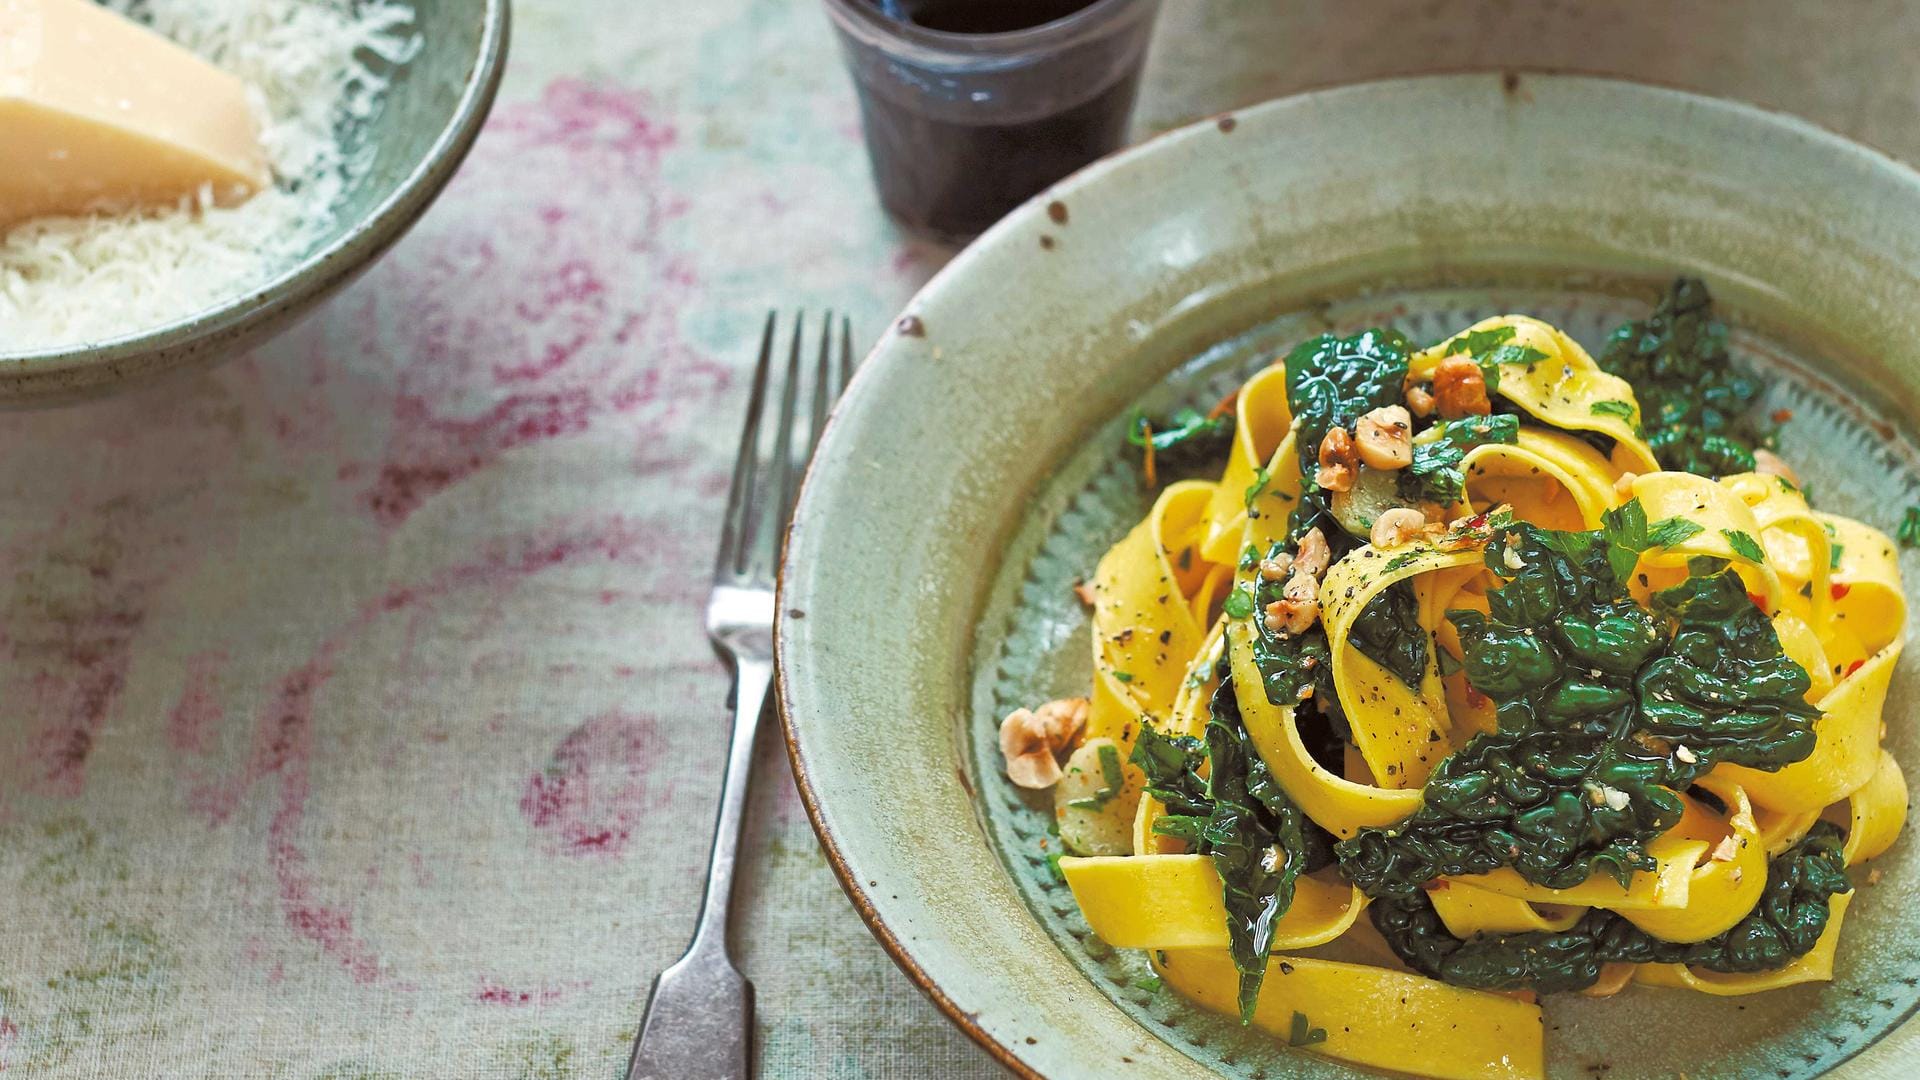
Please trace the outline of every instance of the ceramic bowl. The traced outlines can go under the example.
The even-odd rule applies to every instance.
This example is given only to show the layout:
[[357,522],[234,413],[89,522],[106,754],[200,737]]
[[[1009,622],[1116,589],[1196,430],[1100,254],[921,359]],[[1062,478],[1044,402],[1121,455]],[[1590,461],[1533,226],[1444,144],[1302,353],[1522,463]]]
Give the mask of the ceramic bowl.
[[233,355],[283,329],[363,271],[410,227],[439,193],[470,149],[492,104],[507,56],[510,0],[412,0],[422,46],[410,62],[396,71],[381,113],[348,137],[372,149],[372,164],[363,178],[344,195],[331,225],[302,259],[251,291],[172,323],[117,339],[24,353],[8,352],[0,341],[0,408],[56,404],[101,395],[174,371],[210,364]]
[[[995,722],[1009,706],[1086,691],[1088,627],[1069,588],[1145,508],[1147,496],[1119,438],[1129,408],[1211,400],[1273,353],[1319,330],[1390,322],[1428,340],[1492,311],[1534,311],[1589,341],[1640,312],[1676,272],[1706,276],[1735,327],[1735,351],[1777,379],[1770,405],[1796,408],[1784,445],[1825,506],[1889,529],[1919,492],[1913,424],[1920,383],[1920,176],[1880,154],[1793,119],[1675,91],[1584,77],[1449,75],[1353,86],[1280,100],[1174,132],[1081,172],[1005,219],[932,280],[878,345],[834,415],[799,500],[782,580],[778,640],[782,710],[798,784],[831,862],[878,939],[946,1014],[1019,1075],[1053,1077],[1357,1076],[1352,1069],[1284,1049],[1132,981],[1145,968],[1093,938],[1045,864],[1045,805],[1009,786],[996,761]],[[1834,982],[1732,1000],[1635,987],[1609,1002],[1557,997],[1547,1004],[1549,1067],[1555,1076],[1905,1077],[1920,1047],[1920,920],[1912,914],[1920,864],[1906,841],[1877,864],[1884,878],[1852,905]],[[1920,672],[1902,670],[1889,705],[1890,747],[1914,769],[1920,754],[1905,708]]]

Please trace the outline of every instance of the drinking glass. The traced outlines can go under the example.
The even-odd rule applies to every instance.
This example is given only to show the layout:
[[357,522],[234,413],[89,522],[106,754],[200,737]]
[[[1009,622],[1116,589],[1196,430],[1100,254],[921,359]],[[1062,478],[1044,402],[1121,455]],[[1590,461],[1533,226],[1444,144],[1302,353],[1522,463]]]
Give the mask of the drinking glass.
[[916,234],[952,244],[969,239],[1044,187],[1123,143],[1160,0],[826,0],[858,93],[872,170],[882,205],[898,224]]

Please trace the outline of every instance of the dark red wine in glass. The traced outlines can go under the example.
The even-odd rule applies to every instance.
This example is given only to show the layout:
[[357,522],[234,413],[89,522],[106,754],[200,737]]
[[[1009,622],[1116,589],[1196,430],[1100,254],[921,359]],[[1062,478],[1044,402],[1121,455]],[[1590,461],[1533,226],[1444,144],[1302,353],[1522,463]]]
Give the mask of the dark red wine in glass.
[[1152,0],[830,0],[859,93],[865,135],[881,203],[894,219],[913,232],[947,242],[968,240],[1044,187],[1124,143],[1156,5]]

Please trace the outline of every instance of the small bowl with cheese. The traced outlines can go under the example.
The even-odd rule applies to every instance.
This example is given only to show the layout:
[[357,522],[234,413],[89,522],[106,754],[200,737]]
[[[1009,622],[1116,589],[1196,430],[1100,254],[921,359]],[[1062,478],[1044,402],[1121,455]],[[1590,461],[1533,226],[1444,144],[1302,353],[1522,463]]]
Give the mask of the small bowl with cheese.
[[465,157],[491,105],[507,53],[509,0],[0,0],[0,407],[53,404],[87,398],[232,355],[280,330],[363,270],[421,215]]

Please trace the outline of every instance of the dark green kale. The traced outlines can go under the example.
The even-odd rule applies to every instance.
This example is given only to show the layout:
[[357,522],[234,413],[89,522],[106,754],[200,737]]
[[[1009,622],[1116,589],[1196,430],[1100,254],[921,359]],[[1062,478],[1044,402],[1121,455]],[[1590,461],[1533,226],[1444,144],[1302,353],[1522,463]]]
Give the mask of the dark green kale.
[[1328,334],[1301,343],[1286,358],[1288,402],[1297,427],[1296,443],[1303,484],[1302,496],[1290,512],[1288,539],[1294,545],[1311,529],[1320,528],[1336,561],[1360,542],[1348,534],[1331,512],[1327,493],[1312,483],[1318,464],[1318,451],[1327,433],[1335,427],[1354,428],[1359,418],[1374,409],[1404,402],[1410,344],[1397,331],[1375,328],[1345,339]]
[[1398,481],[1400,495],[1410,503],[1430,502],[1450,507],[1464,500],[1464,476],[1460,467],[1466,452],[1476,446],[1489,443],[1512,444],[1517,441],[1521,418],[1508,413],[1485,416],[1471,416],[1439,423],[1426,434],[1437,434],[1433,441],[1416,441],[1411,465],[1400,473]]
[[[1255,750],[1241,720],[1231,676],[1223,662],[1221,683],[1211,699],[1205,742],[1188,737],[1170,738],[1144,728],[1131,759],[1147,773],[1147,791],[1166,805],[1169,815],[1156,820],[1155,832],[1188,840],[1197,853],[1209,855],[1222,881],[1231,951],[1241,975],[1239,997],[1243,1023],[1250,1020],[1272,948],[1275,925],[1291,906],[1296,876],[1332,862],[1330,838],[1287,796]],[[1206,779],[1199,775],[1203,762],[1210,767]]]
[[1753,470],[1753,449],[1770,443],[1775,431],[1753,412],[1765,383],[1734,368],[1727,349],[1727,327],[1713,317],[1711,298],[1704,283],[1695,277],[1677,279],[1647,320],[1626,323],[1614,332],[1598,360],[1603,369],[1630,382],[1641,407],[1641,430],[1656,458],[1664,468],[1714,477]]
[[1425,674],[1430,643],[1428,632],[1418,623],[1418,604],[1410,579],[1391,584],[1364,607],[1356,618],[1348,638],[1359,651],[1391,672],[1404,684],[1417,689]]
[[1302,475],[1311,478],[1317,466],[1319,446],[1333,427],[1353,428],[1361,416],[1373,410],[1403,402],[1410,344],[1397,331],[1375,328],[1344,339],[1327,333],[1298,345],[1286,358],[1286,389],[1295,424]]
[[1605,962],[1682,964],[1730,973],[1777,970],[1813,949],[1829,922],[1831,896],[1852,890],[1844,872],[1843,835],[1838,825],[1819,821],[1802,841],[1769,862],[1767,882],[1755,907],[1730,930],[1700,943],[1674,943],[1655,938],[1609,910],[1593,909],[1569,930],[1486,935],[1465,940],[1451,936],[1424,891],[1377,901],[1369,908],[1372,921],[1397,956],[1420,973],[1456,985],[1489,990],[1532,990],[1547,993],[1585,989],[1596,981]]
[[1449,612],[1460,634],[1468,682],[1495,702],[1498,732],[1477,736],[1440,764],[1426,782],[1422,808],[1395,827],[1363,830],[1337,847],[1344,872],[1369,895],[1409,897],[1431,878],[1511,867],[1529,882],[1552,888],[1571,888],[1599,870],[1625,884],[1635,870],[1655,869],[1645,843],[1677,822],[1683,806],[1675,793],[1721,760],[1772,771],[1811,753],[1814,711],[1804,704],[1807,674],[1784,655],[1771,625],[1746,597],[1744,586],[1722,561],[1697,560],[1687,581],[1655,595],[1651,612],[1629,600],[1624,579],[1652,536],[1684,533],[1664,521],[1649,527],[1637,501],[1608,514],[1600,531],[1564,534],[1517,523],[1487,548],[1486,564],[1507,582],[1489,595],[1489,612]]
[[[1651,598],[1654,613],[1672,620],[1676,628],[1664,654],[1648,663],[1635,677],[1639,706],[1635,727],[1644,734],[1688,749],[1697,761],[1688,771],[1697,774],[1711,763],[1728,762],[1766,770],[1806,758],[1815,747],[1818,710],[1804,701],[1811,684],[1807,671],[1782,653],[1773,625],[1748,596],[1743,582],[1721,564],[1703,560],[1701,572]],[[1676,769],[1667,782],[1676,785],[1692,778]]]
[[1127,440],[1132,446],[1144,449],[1151,443],[1157,468],[1175,472],[1196,472],[1216,468],[1223,463],[1231,452],[1236,423],[1236,416],[1231,410],[1213,418],[1191,408],[1182,407],[1166,417],[1155,419],[1136,412],[1127,426]]
[[1452,936],[1425,892],[1417,889],[1406,895],[1376,899],[1368,908],[1371,921],[1397,957],[1418,973],[1455,985],[1487,990],[1533,990],[1539,993],[1575,991],[1591,986],[1600,976],[1601,962],[1597,957],[1594,938],[1583,921],[1564,933],[1538,932],[1485,935],[1466,940]]

